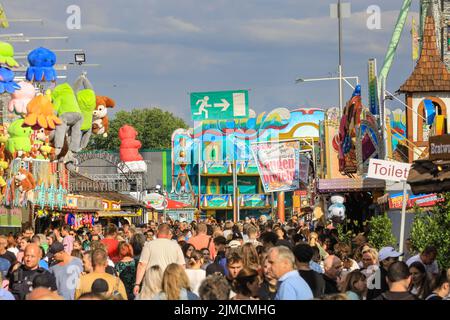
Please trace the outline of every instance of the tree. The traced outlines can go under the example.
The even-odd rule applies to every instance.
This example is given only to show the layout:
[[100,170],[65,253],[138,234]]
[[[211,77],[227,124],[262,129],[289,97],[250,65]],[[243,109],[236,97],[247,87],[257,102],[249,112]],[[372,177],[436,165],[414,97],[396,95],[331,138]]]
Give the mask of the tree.
[[139,132],[137,139],[142,142],[142,149],[166,149],[171,147],[171,138],[172,134],[176,129],[188,127],[184,120],[175,116],[172,113],[156,108],[150,109],[137,109],[130,111],[120,111],[116,113],[114,118],[110,123],[109,130],[107,139],[99,135],[93,135],[87,149],[90,150],[118,150],[120,146],[120,140],[118,136],[118,131],[123,125],[128,124],[134,127]]
[[450,267],[450,193],[445,193],[443,196],[444,201],[434,206],[433,210],[430,212],[424,212],[417,209],[414,219],[410,236],[413,247],[420,252],[426,247],[431,245],[436,247],[438,252],[437,261],[440,267],[446,269]]
[[379,250],[383,247],[387,246],[391,246],[396,247],[397,240],[396,239],[392,232],[392,222],[389,218],[386,213],[385,214],[372,217],[368,222],[369,227],[368,240],[369,243],[378,250]]

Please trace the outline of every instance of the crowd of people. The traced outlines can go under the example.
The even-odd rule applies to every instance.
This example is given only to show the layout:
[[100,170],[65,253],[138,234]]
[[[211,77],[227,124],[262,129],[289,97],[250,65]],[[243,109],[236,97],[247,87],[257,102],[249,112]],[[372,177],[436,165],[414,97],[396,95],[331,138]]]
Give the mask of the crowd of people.
[[197,223],[174,221],[159,224],[153,221],[141,226],[131,225],[126,221],[117,226],[111,223],[104,226],[97,224],[90,229],[73,230],[67,225],[50,228],[41,234],[35,234],[33,228],[27,227],[17,234],[0,235],[0,300],[235,300],[449,300],[450,270],[440,269],[436,261],[437,251],[431,246],[416,254],[411,252],[407,258],[392,247],[375,248],[368,243],[364,234],[357,235],[351,243],[340,242],[336,229],[306,223],[294,216],[288,223],[275,222],[262,215],[259,219],[248,218],[236,224],[231,221],[220,222],[210,219]]

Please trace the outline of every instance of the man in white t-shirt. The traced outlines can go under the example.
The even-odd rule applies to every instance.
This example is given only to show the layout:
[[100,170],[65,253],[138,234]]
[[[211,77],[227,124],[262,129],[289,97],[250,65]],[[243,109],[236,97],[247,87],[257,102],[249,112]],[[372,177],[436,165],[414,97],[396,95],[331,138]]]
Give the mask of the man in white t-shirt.
[[437,253],[437,249],[433,246],[427,246],[421,253],[414,256],[413,256],[406,261],[407,265],[409,266],[413,263],[418,261],[422,263],[424,266],[427,272],[431,274],[438,274],[439,272],[439,268],[436,259]]
[[144,277],[146,270],[151,267],[158,265],[163,273],[169,264],[176,263],[185,266],[185,260],[181,248],[176,241],[171,241],[172,233],[170,227],[166,224],[162,224],[158,226],[157,239],[145,243],[142,251],[137,269],[135,286],[133,291],[136,296],[139,292],[139,289]]

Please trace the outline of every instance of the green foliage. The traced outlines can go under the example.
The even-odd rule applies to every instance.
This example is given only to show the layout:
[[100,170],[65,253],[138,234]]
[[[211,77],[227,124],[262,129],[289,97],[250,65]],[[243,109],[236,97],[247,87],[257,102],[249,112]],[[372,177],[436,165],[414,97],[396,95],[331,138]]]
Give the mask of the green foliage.
[[107,139],[100,135],[93,135],[88,148],[90,150],[118,150],[120,146],[120,140],[118,136],[118,131],[123,125],[128,124],[134,127],[139,133],[137,139],[142,142],[142,149],[166,149],[171,147],[171,138],[172,134],[176,129],[188,127],[184,120],[175,116],[172,113],[156,108],[150,109],[137,109],[130,111],[120,111],[116,113],[114,118],[110,123]]
[[344,224],[343,223],[339,223],[336,228],[338,232],[338,237],[339,241],[347,244],[351,246],[352,240],[352,230],[347,229],[347,231],[345,231],[346,229]]
[[397,240],[392,232],[392,222],[389,218],[386,213],[383,215],[375,216],[370,219],[368,223],[369,225],[368,242],[378,250],[379,250],[383,247],[388,246],[396,247]]
[[421,212],[417,209],[414,219],[410,236],[413,247],[420,252],[427,246],[431,245],[436,247],[438,252],[437,261],[440,267],[445,269],[450,267],[450,193],[443,194],[444,201],[441,203],[435,206],[432,212]]

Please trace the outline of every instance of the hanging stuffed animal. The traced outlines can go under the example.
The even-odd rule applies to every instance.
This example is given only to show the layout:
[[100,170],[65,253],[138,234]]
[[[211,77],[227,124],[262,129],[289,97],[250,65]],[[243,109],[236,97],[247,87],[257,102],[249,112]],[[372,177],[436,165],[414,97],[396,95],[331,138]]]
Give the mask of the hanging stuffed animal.
[[8,67],[14,68],[15,67],[19,67],[19,65],[15,59],[13,58],[14,56],[14,49],[12,45],[8,43],[1,41],[0,42],[0,63],[1,65],[5,65]]
[[[88,144],[92,133],[92,129],[93,113],[96,107],[96,96],[92,85],[86,76],[86,73],[82,73],[79,78],[75,81],[74,86],[74,90],[77,96],[78,103],[83,117],[83,122],[81,126],[81,138],[80,149],[86,148]],[[81,86],[85,89],[79,90]]]
[[31,127],[35,130],[44,129],[51,130],[56,128],[56,126],[62,124],[62,121],[55,115],[55,111],[53,106],[49,98],[43,95],[39,95],[30,101],[27,106],[27,114],[24,121],[24,124]]
[[80,151],[81,135],[81,126],[83,122],[83,118],[77,99],[73,90],[69,84],[65,83],[55,87],[51,94],[54,107],[57,113],[58,118],[63,122],[56,127],[54,141],[56,155],[60,154],[63,147],[66,136],[69,132],[71,133],[69,137],[69,150],[75,154]]
[[31,144],[30,137],[32,133],[32,129],[29,127],[23,127],[24,122],[23,118],[15,121],[9,126],[8,131],[10,137],[9,138],[6,145],[6,149],[12,154],[13,158],[22,157],[26,156],[31,150]]
[[96,96],[96,109],[93,113],[93,119],[92,132],[97,135],[102,135],[106,138],[108,136],[109,124],[109,120],[107,114],[107,109],[115,107],[115,101],[109,97],[103,96]]
[[6,192],[7,183],[4,178],[5,173],[9,166],[9,164],[5,159],[5,153],[4,155],[5,148],[5,144],[0,144],[0,200],[2,200]]
[[57,76],[55,71],[54,66],[56,62],[56,55],[50,50],[42,47],[38,47],[40,48],[35,49],[29,53],[28,58],[29,66],[26,72],[26,79],[29,81],[43,82],[48,81],[56,81]]
[[328,219],[333,220],[343,221],[345,218],[345,213],[346,209],[344,203],[346,198],[340,195],[333,195],[330,200],[332,204],[328,209]]
[[18,172],[16,173],[14,177],[15,181],[15,188],[19,190],[21,192],[25,192],[25,193],[32,190],[36,187],[36,183],[34,178],[32,174],[24,168],[20,168]]
[[8,105],[8,109],[10,112],[14,112],[18,114],[27,114],[27,106],[30,101],[35,97],[36,92],[34,86],[28,82],[22,82],[24,81],[18,83],[20,90],[17,90],[12,94],[11,99]]
[[17,90],[21,89],[20,85],[15,82],[14,79],[14,72],[7,68],[1,67],[0,68],[0,94],[2,94],[6,92],[12,94]]
[[45,129],[42,128],[38,130],[35,130],[31,137],[32,141],[32,145],[31,156],[34,159],[42,160],[46,159],[43,154],[41,150],[45,143],[48,139],[48,137]]

